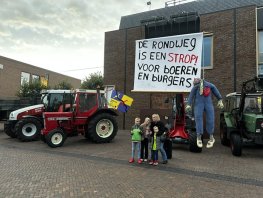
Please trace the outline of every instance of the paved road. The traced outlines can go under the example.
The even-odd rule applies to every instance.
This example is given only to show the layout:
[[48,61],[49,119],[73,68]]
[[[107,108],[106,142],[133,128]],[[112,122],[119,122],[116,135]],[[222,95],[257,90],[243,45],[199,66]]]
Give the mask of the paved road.
[[82,136],[76,137],[68,138],[63,147],[54,149],[50,148],[41,141],[29,142],[21,142],[16,139],[11,139],[2,132],[0,127],[0,198],[5,197],[27,197],[108,197],[112,198],[127,197],[143,197],[148,198],[158,197],[162,198],[169,197],[182,197],[186,198],[195,197],[229,197],[248,197],[252,198],[257,197],[262,197],[263,193],[263,148],[246,148],[242,157],[233,157],[230,152],[229,148],[221,146],[217,140],[214,149],[204,149],[201,154],[190,153],[185,145],[173,145],[173,157],[167,165],[160,164],[156,167],[145,164],[140,165],[136,163],[132,164],[128,163],[131,148],[128,131],[120,130],[113,142],[106,144],[94,144],[86,140]]

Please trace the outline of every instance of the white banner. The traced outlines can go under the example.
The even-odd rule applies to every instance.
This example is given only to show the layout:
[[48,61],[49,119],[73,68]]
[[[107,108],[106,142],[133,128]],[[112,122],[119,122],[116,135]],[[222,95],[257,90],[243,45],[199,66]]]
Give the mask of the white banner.
[[190,92],[193,85],[193,78],[201,78],[201,61],[203,38],[203,33],[193,33],[195,34],[190,34],[167,37],[156,38],[152,39],[137,40],[136,43],[135,67],[134,82],[134,91],[159,92]]

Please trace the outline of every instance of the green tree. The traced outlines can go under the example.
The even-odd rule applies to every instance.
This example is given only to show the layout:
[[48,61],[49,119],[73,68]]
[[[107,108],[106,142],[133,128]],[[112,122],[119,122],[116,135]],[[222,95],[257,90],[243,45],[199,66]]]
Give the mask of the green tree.
[[54,89],[64,89],[69,90],[73,88],[73,87],[70,83],[66,81],[63,81],[59,83],[60,84],[55,85]]
[[100,89],[103,89],[103,81],[104,79],[101,73],[102,72],[95,72],[97,73],[93,73],[88,76],[90,77],[86,77],[82,83],[81,84],[81,88],[84,89],[97,89],[97,87],[100,87]]
[[29,83],[27,82],[23,82],[19,90],[16,95],[19,97],[35,97],[40,96],[41,92],[41,90],[49,88],[47,86],[41,85],[40,81],[34,81]]

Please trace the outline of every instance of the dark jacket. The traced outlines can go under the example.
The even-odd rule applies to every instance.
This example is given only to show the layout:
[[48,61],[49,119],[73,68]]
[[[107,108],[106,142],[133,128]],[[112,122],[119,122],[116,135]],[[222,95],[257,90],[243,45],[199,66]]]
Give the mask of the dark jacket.
[[204,81],[203,85],[204,89],[205,87],[209,87],[211,91],[209,95],[206,98],[204,95],[200,95],[200,83],[197,84],[192,88],[188,98],[188,103],[191,107],[192,103],[192,102],[195,98],[195,106],[201,103],[203,104],[204,103],[213,105],[212,100],[212,94],[218,99],[216,100],[221,100],[222,98],[222,97],[219,91],[214,84],[210,83],[211,82]]
[[158,121],[156,122],[152,121],[151,124],[150,129],[152,133],[151,134],[152,137],[154,133],[153,129],[155,125],[156,126],[157,126],[159,130],[157,134],[157,136],[161,136],[165,131],[165,127],[162,121]]

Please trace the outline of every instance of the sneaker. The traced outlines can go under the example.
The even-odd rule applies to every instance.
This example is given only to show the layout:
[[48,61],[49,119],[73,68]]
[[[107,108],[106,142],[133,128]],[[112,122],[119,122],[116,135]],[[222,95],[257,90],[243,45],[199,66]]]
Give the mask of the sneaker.
[[146,162],[149,160],[145,159],[142,161]]
[[159,165],[158,164],[158,161],[156,161],[152,164],[155,166]]
[[206,148],[212,148],[214,143],[215,143],[215,139],[214,138],[210,138],[206,146]]
[[138,163],[141,164],[142,163],[142,159],[138,159]]
[[153,161],[151,159],[149,162],[149,165],[153,165]]
[[132,158],[130,158],[129,163],[133,163],[134,161],[134,159]]
[[168,160],[165,160],[161,163],[163,164],[167,164],[168,162]]
[[201,136],[197,136],[197,146],[200,148],[204,147],[203,146],[203,145],[202,141]]

